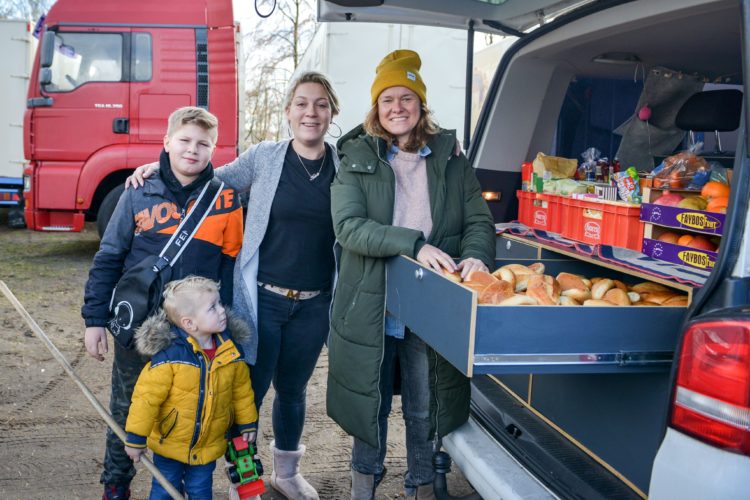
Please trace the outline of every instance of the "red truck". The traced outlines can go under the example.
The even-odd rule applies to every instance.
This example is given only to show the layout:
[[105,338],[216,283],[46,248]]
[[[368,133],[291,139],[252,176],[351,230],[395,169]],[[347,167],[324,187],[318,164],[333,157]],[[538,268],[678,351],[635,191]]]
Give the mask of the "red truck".
[[82,231],[85,220],[97,220],[97,228],[102,234],[122,191],[123,181],[136,166],[156,160],[160,152],[168,115],[177,108],[188,105],[204,107],[219,117],[220,125],[214,164],[222,165],[238,155],[239,105],[241,94],[238,90],[240,27],[233,21],[232,0],[162,0],[156,3],[145,0],[57,0],[47,15],[29,84],[24,122],[24,154],[30,162],[24,172],[25,221],[30,229],[42,231]]

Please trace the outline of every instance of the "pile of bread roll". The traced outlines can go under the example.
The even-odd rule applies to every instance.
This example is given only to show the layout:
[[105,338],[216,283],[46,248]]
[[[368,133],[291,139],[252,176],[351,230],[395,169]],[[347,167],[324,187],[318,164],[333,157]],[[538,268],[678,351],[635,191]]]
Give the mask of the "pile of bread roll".
[[555,277],[544,274],[545,268],[543,263],[537,262],[528,266],[517,264],[510,264],[500,267],[492,273],[477,271],[471,272],[464,281],[459,274],[444,272],[445,277],[478,292],[478,304],[511,305],[618,306],[661,306],[684,307],[688,305],[688,296],[660,284],[652,282],[643,282],[630,286],[619,280],[600,277],[587,278],[572,273],[562,272]]

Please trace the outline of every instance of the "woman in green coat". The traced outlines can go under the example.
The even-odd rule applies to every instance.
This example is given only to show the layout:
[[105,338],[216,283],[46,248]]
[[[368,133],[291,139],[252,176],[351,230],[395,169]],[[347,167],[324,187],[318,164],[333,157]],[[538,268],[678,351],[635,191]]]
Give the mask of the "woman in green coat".
[[387,258],[404,254],[435,270],[460,271],[463,277],[473,270],[487,270],[494,258],[494,225],[474,172],[464,155],[455,152],[456,134],[436,127],[426,106],[426,88],[419,74],[421,63],[418,53],[408,50],[398,50],[387,55],[378,66],[371,91],[373,106],[364,123],[339,139],[340,167],[330,190],[335,235],[341,248],[338,280],[332,307],[327,398],[328,414],[354,438],[352,457],[352,499],[371,499],[383,475],[387,428],[395,377],[400,376],[405,424],[408,470],[404,481],[407,497],[433,498],[432,442],[453,430],[467,420],[470,394],[469,381],[431,349],[420,338],[385,311],[385,263]]

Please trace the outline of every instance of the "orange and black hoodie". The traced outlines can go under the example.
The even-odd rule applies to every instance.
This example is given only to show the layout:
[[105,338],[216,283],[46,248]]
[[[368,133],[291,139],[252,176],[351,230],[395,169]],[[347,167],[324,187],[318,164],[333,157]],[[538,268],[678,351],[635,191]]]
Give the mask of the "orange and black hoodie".
[[[211,163],[192,184],[183,187],[176,181],[169,165],[168,155],[162,150],[159,172],[147,179],[143,188],[126,190],[120,198],[101,241],[99,250],[95,256],[86,285],[82,313],[86,326],[106,326],[112,292],[123,273],[149,255],[158,255],[185,216],[191,209],[203,186],[214,177]],[[173,268],[172,275],[173,281],[194,274],[221,282],[221,301],[229,307],[232,302],[232,278],[235,260],[241,246],[243,235],[243,213],[239,198],[232,188],[225,188],[218,197],[216,203]]]

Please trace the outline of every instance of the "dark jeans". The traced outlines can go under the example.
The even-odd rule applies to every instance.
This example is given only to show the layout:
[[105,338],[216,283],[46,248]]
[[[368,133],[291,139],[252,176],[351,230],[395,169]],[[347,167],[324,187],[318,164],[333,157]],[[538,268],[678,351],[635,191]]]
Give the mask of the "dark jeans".
[[[176,489],[182,493],[187,493],[190,500],[212,500],[212,480],[216,462],[202,465],[190,465],[153,453],[153,460],[154,464]],[[152,487],[149,500],[171,500],[171,496],[154,477],[152,481]]]
[[276,392],[272,410],[272,424],[276,448],[286,451],[294,451],[298,449],[305,418],[306,388],[329,331],[329,310],[331,295],[328,291],[307,300],[294,300],[258,287],[258,319],[259,331],[257,361],[251,368],[251,378],[257,407],[260,408],[262,401],[272,381]]
[[[111,381],[110,412],[114,420],[124,429],[127,418],[132,396],[137,379],[148,358],[142,356],[134,350],[127,350],[110,339],[110,345],[114,344],[114,357]],[[129,484],[136,472],[132,461],[125,452],[123,443],[112,430],[107,429],[106,446],[104,462],[104,469],[100,477],[100,482],[104,484]]]
[[418,486],[432,482],[434,478],[434,470],[432,466],[432,442],[429,435],[429,363],[426,344],[417,336],[407,329],[404,340],[385,335],[384,355],[380,373],[380,382],[381,402],[378,417],[380,446],[376,448],[356,438],[353,439],[352,462],[352,469],[364,474],[374,475],[378,480],[382,474],[387,445],[388,416],[391,410],[395,373],[398,358],[400,368],[402,411],[406,429],[407,472],[404,482],[407,494],[414,495]]

